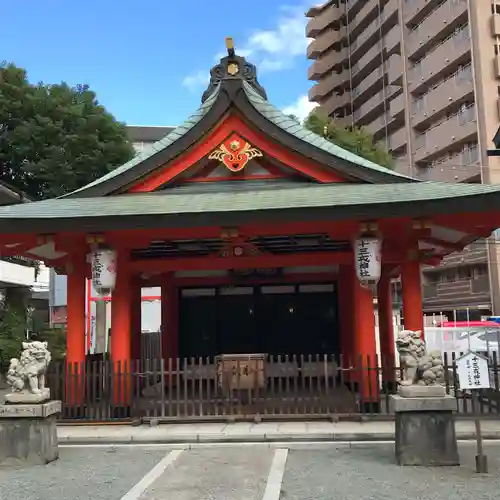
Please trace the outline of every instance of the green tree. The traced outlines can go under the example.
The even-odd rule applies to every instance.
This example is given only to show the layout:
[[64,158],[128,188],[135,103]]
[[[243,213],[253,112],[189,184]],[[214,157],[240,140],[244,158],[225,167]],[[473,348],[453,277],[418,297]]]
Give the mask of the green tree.
[[66,350],[66,328],[53,328],[45,327],[42,331],[38,332],[31,337],[30,340],[45,341],[48,343],[48,347],[51,353],[52,361],[57,362],[65,360]]
[[129,160],[134,154],[132,146],[127,140],[125,127],[100,105],[94,92],[86,85],[71,87],[65,83],[50,85],[40,83],[36,85],[29,83],[26,70],[3,62],[0,66],[0,179],[23,191],[32,198],[49,198],[61,195],[83,186],[107,173],[115,167]]
[[390,153],[383,144],[375,142],[372,135],[365,128],[346,128],[338,125],[335,120],[328,117],[320,108],[317,108],[309,114],[304,123],[305,127],[315,133],[324,137],[339,146],[368,160],[388,168],[394,168],[394,164],[393,159]]
[[22,312],[10,306],[1,312],[0,327],[0,374],[6,373],[10,363],[10,359],[15,357],[18,358],[22,350],[22,343],[26,338],[26,332],[25,328],[26,322]]

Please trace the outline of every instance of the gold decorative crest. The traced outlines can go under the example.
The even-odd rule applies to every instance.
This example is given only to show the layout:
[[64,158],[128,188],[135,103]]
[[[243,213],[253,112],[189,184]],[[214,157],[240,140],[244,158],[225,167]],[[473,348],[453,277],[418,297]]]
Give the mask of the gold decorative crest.
[[230,170],[234,172],[241,171],[251,159],[263,156],[262,152],[241,138],[237,134],[233,134],[227,139],[216,149],[209,154],[209,159],[216,159],[220,161]]
[[234,76],[238,74],[239,72],[239,68],[238,64],[234,63],[230,63],[228,66],[227,71],[229,75]]

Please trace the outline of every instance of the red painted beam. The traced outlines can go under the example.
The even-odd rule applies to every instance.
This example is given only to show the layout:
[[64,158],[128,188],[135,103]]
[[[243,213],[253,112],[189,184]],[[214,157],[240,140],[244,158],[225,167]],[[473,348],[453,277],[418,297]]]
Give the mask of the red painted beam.
[[[277,276],[235,277],[231,276],[182,277],[175,277],[175,283],[177,287],[196,287],[219,286],[246,286],[272,284],[279,283],[281,284],[306,282],[309,283],[330,283],[338,278],[336,273],[297,273],[293,274],[284,274]],[[151,288],[161,286],[162,281],[161,277],[152,276],[152,278],[144,279],[142,286]]]
[[131,262],[131,266],[134,272],[139,272],[147,274],[152,274],[173,271],[198,270],[213,270],[259,268],[289,267],[306,266],[321,266],[339,264],[347,264],[353,262],[353,256],[351,252],[340,252],[336,253],[322,252],[315,253],[282,255],[272,255],[268,254],[259,256],[223,257],[182,258],[153,260],[139,260]]

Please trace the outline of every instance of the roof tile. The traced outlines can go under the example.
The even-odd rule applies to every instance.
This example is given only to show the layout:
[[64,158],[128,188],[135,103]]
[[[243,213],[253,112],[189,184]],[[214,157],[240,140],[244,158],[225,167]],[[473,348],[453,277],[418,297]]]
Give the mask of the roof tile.
[[37,219],[46,219],[95,217],[151,215],[195,214],[240,211],[255,211],[293,208],[300,209],[324,207],[332,209],[349,206],[362,206],[392,203],[415,202],[424,202],[432,200],[460,198],[466,200],[473,196],[496,193],[500,196],[500,185],[438,183],[434,182],[420,182],[422,183],[374,184],[285,184],[267,188],[257,185],[253,188],[246,185],[241,188],[234,186],[233,190],[198,192],[171,189],[168,195],[164,192],[119,195],[111,197],[102,197],[97,204],[95,198],[69,198],[48,200],[20,205],[0,207],[0,220],[32,219],[35,225]]
[[206,115],[216,100],[220,87],[217,87],[210,97],[203,103],[201,107],[182,124],[176,128],[165,137],[147,148],[141,153],[135,156],[128,162],[116,168],[107,174],[81,188],[61,197],[62,198],[75,193],[83,191],[90,187],[92,187],[117,176],[131,169],[156,153],[164,149],[184,135]]
[[[300,125],[300,129],[291,133],[296,137],[305,141],[334,156],[336,156],[357,165],[373,170],[394,175],[398,177],[409,178],[390,169],[377,164],[348,151],[315,134],[314,140],[308,135],[301,135],[306,129]],[[249,100],[255,108],[269,120],[281,128],[288,132],[288,122],[296,122],[268,102],[263,99],[247,82],[243,82],[244,89]]]

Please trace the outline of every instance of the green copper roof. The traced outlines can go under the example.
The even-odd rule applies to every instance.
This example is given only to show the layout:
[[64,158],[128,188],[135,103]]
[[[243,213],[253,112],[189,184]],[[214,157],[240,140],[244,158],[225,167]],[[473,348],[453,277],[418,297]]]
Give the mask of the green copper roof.
[[158,152],[165,149],[185,134],[199,122],[209,111],[217,99],[219,88],[218,86],[216,89],[194,114],[189,117],[185,122],[170,132],[167,136],[151,145],[141,153],[134,156],[131,160],[98,179],[69,194],[77,193],[115,177],[133,168]]
[[295,120],[286,115],[281,111],[267,101],[258,93],[247,82],[243,82],[243,87],[248,98],[257,111],[274,124],[295,137],[312,145],[336,157],[369,169],[385,173],[404,178],[410,178],[366,159],[348,151],[338,146],[309,130]]
[[333,210],[348,207],[355,207],[378,206],[409,202],[415,204],[437,200],[453,200],[453,203],[460,203],[465,212],[468,208],[467,203],[478,196],[498,193],[500,203],[500,185],[464,184],[454,184],[430,182],[420,183],[380,184],[290,184],[265,187],[259,183],[254,189],[245,182],[241,189],[236,188],[230,192],[196,192],[182,188],[152,193],[119,195],[101,198],[96,202],[96,198],[69,198],[49,200],[26,204],[0,207],[0,224],[5,220],[31,219],[36,230],[36,220],[47,219],[76,219],[85,218],[169,215],[189,215],[230,212],[257,212],[290,209],[328,208]]

